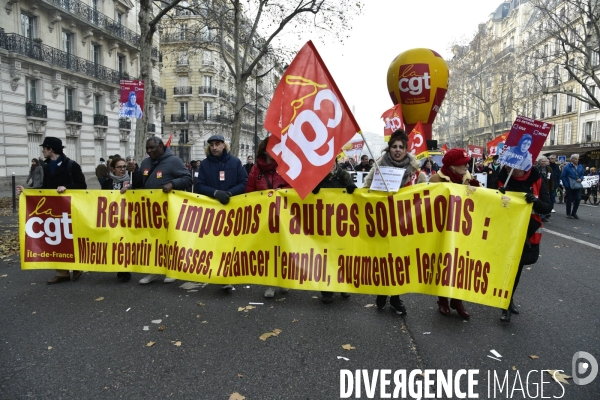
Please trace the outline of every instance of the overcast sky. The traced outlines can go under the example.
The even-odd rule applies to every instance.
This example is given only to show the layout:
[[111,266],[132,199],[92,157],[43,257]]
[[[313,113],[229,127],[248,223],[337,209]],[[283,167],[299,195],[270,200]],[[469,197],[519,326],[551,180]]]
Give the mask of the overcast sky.
[[429,48],[443,55],[445,59],[449,59],[451,43],[472,38],[479,23],[485,22],[493,11],[502,4],[504,0],[422,0],[418,1],[398,0],[366,0],[363,15],[355,19],[350,38],[342,45],[330,42],[326,46],[315,40],[315,44],[349,106],[355,108],[355,117],[363,132],[383,133],[383,124],[380,118],[381,113],[393,105],[388,94],[386,80],[388,67],[394,58],[405,50],[422,47]]

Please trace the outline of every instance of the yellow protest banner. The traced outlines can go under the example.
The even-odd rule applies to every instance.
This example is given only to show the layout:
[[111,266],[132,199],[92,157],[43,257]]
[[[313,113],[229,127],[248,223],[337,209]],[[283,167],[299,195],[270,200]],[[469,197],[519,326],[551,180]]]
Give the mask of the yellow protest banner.
[[420,293],[444,296],[502,308],[507,308],[525,237],[531,208],[520,193],[503,195],[495,190],[442,183],[430,183],[407,187],[394,194],[358,189],[351,196],[340,189],[322,189],[318,195],[309,195],[303,202],[294,190],[265,191],[234,196],[226,207],[213,199],[187,192],[162,193],[158,190],[133,190],[123,195],[112,191],[69,191],[61,195],[52,190],[25,190],[20,199],[19,213],[22,269],[81,269],[89,271],[156,273],[183,280],[222,284],[257,284],[307,290],[380,294]]

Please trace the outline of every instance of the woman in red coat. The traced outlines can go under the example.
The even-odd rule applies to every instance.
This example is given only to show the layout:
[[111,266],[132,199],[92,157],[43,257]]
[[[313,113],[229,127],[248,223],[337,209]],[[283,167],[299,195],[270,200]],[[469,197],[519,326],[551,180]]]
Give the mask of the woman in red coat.
[[[290,188],[292,187],[281,177],[277,171],[278,163],[266,152],[269,136],[259,143],[257,151],[256,163],[250,171],[246,187],[246,193],[255,191]],[[277,288],[273,287],[267,287],[263,297],[270,298],[274,297]],[[288,289],[281,288],[281,292],[287,292]]]

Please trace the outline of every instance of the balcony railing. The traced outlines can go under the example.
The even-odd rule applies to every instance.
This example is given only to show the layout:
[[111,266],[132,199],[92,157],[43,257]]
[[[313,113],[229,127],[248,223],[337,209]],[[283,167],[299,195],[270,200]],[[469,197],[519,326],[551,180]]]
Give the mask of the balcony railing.
[[[119,85],[121,79],[136,79],[120,72],[73,55],[58,49],[36,42],[24,36],[16,34],[5,34],[0,28],[0,48],[36,59],[71,71],[98,79],[108,83]],[[152,96],[166,100],[166,93],[163,88],[153,85],[152,92]]]
[[[115,36],[132,45],[140,48],[140,35],[124,26],[111,18],[87,5],[79,0],[44,0],[48,3],[50,3],[70,14],[71,14],[96,26],[105,32]],[[152,58],[158,58],[159,53],[157,48],[153,46],[151,54]]]
[[150,122],[147,126],[147,132],[152,133],[156,132],[155,128],[155,124],[150,124]]
[[193,114],[171,114],[171,122],[194,122],[195,119]]
[[29,117],[43,118],[47,118],[47,106],[45,105],[41,105],[29,102],[25,104],[26,106],[26,116]]
[[214,95],[215,97],[218,93],[218,89],[213,87],[207,86],[200,86],[199,89],[199,94]]
[[119,121],[119,129],[131,129],[131,122],[129,119],[125,118],[120,118]]
[[108,117],[105,115],[95,114],[94,117],[94,126],[108,126]]
[[70,122],[82,123],[82,113],[83,112],[74,110],[66,109],[65,112],[65,121]]
[[192,93],[192,87],[190,86],[182,86],[180,87],[174,87],[174,95],[191,95]]

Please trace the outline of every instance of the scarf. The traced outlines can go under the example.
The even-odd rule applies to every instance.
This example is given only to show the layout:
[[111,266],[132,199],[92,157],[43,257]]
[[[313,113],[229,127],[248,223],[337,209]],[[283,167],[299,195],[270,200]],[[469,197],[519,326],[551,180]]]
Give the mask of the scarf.
[[451,182],[459,184],[463,184],[464,175],[460,175],[455,173],[449,166],[443,165],[441,168],[442,173],[450,178]]
[[50,173],[53,174],[54,174],[59,165],[60,164],[61,164],[64,159],[64,154],[60,154],[60,155],[56,160],[48,159],[48,164]]
[[114,183],[122,183],[128,181],[130,181],[130,178],[128,172],[127,172],[122,176],[117,176],[110,172],[109,175],[110,179],[112,179]]
[[393,160],[389,151],[386,151],[381,160],[379,164],[381,166],[389,166],[406,169],[406,172],[404,173],[400,187],[404,187],[408,182],[416,171],[412,164],[413,156],[407,153],[405,157],[402,160],[398,161]]
[[513,175],[512,174],[511,179],[515,179],[517,181],[524,181],[528,179],[531,173],[532,168],[531,170],[530,168],[524,175],[520,177],[516,177]]
[[228,154],[226,149],[224,149],[221,155],[222,156],[217,157],[213,156],[211,152],[208,157],[213,159],[219,161],[219,162],[224,160],[227,155]]
[[266,158],[263,156],[259,156],[257,159],[257,164],[261,171],[266,172],[276,171],[275,170],[278,165],[276,161],[274,159],[269,165],[266,161]]

